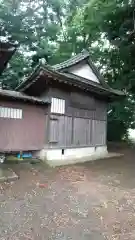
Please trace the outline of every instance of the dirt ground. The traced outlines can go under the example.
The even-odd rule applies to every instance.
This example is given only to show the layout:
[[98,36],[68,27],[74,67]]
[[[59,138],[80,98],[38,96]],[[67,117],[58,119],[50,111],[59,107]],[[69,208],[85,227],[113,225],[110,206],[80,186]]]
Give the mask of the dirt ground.
[[105,239],[110,240],[135,240],[135,150],[126,150],[124,157],[112,159],[101,160],[88,163],[56,168],[46,168],[42,165],[32,165],[24,164],[13,166],[13,170],[19,175],[19,180],[11,183],[0,184],[0,240],[69,240],[101,240]]

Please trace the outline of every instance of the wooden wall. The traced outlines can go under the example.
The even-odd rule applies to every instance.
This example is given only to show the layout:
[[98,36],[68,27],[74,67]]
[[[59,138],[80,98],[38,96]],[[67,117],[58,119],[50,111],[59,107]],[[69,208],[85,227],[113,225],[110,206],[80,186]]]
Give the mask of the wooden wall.
[[38,150],[42,149],[44,147],[45,137],[46,137],[45,126],[46,122],[45,117],[46,106],[42,106],[38,105],[30,104],[23,102],[7,100],[2,100],[0,97],[0,106],[3,107],[15,109],[21,109],[22,111],[22,119],[4,118],[0,117],[0,150],[1,152],[6,151],[4,152],[13,151],[21,151]]
[[62,148],[67,147],[92,146],[106,145],[106,127],[107,117],[106,110],[107,106],[106,102],[96,99],[92,96],[87,95],[82,92],[69,92],[62,89],[62,90],[54,88],[50,88],[46,96],[46,93],[41,96],[43,98],[47,96],[50,97],[54,97],[58,98],[65,99],[66,103],[66,110],[65,115],[56,114],[52,114],[48,110],[48,124],[46,127],[46,131],[48,131],[48,139],[46,140],[46,144],[48,143],[50,147],[55,147],[53,148],[62,147]]
[[50,120],[50,128],[49,141],[49,145],[53,147],[62,146],[60,147],[69,146],[67,147],[74,146],[88,146],[105,145],[106,143],[106,121],[95,120],[76,117],[62,116],[55,115],[51,115]]

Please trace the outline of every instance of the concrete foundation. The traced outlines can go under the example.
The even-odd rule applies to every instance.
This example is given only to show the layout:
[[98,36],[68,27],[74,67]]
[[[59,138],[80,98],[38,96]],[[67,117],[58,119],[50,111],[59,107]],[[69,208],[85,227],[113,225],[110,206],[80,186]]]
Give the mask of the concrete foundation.
[[71,164],[79,162],[91,161],[106,157],[108,155],[107,146],[96,146],[98,147],[94,147],[76,148],[58,149],[43,149],[39,152],[37,154],[38,157],[44,161],[47,161],[48,164],[52,166],[65,165]]

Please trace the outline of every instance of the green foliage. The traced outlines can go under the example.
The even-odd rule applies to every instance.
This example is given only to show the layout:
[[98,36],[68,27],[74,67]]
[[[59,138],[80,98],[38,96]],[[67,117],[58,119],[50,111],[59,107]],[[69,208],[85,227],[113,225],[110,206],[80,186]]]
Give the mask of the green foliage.
[[81,16],[81,19],[78,24],[82,23],[83,29],[82,34],[87,34],[87,38],[88,44],[93,51],[93,43],[97,43],[96,44],[97,59],[94,59],[100,64],[100,68],[107,82],[114,88],[125,90],[127,97],[123,100],[110,104],[108,111],[112,113],[108,115],[108,138],[114,140],[119,140],[126,136],[127,136],[127,129],[130,127],[134,127],[135,118],[134,114],[135,92],[135,54],[135,20],[133,17],[134,13],[135,5],[134,1],[127,1],[117,0],[113,1],[109,0],[99,1],[101,0],[96,0],[94,1],[90,1],[84,9],[82,16],[79,11],[77,18]]
[[24,55],[18,52],[16,52],[16,53],[11,60],[3,74],[2,73],[1,80],[0,78],[3,88],[10,89],[15,89],[17,86],[20,80],[22,80],[22,78],[32,70],[31,67],[31,62],[29,58],[25,58]]

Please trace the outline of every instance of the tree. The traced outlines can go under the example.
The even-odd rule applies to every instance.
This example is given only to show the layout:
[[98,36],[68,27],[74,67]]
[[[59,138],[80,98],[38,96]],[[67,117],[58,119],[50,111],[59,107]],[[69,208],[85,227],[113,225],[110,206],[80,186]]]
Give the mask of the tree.
[[[5,0],[0,0],[0,22],[1,36],[11,41],[19,43],[19,47],[16,54],[18,62],[21,62],[19,70],[19,64],[17,67],[14,57],[10,63],[10,66],[7,72],[3,75],[2,80],[7,87],[11,88],[15,86],[21,77],[20,69],[31,68],[29,64],[27,66],[27,54],[24,54],[29,52],[29,57],[32,68],[33,67],[38,64],[39,60],[43,58],[49,63],[51,64],[62,61],[71,55],[73,51],[72,48],[72,42],[70,42],[67,30],[67,22],[70,22],[70,19],[74,13],[77,6],[82,5],[83,1],[78,0],[74,1],[58,0]],[[28,69],[24,73],[25,74],[30,70]]]
[[[64,5],[63,1],[59,0],[56,1],[52,0],[48,1],[44,0],[31,0],[27,1],[17,0],[0,0],[0,22],[1,36],[10,41],[18,43],[19,47],[16,54],[10,62],[10,64],[7,70],[3,76],[1,80],[6,87],[10,88],[14,88],[19,82],[21,77],[28,72],[30,68],[30,64],[28,64],[27,58],[30,59],[31,66],[34,67],[38,62],[40,58],[44,58],[48,61],[52,56],[58,48],[58,40],[63,34],[62,26],[63,8],[59,7]],[[29,55],[26,54],[29,52]]]
[[1,81],[2,87],[5,89],[15,89],[18,85],[20,80],[21,82],[22,80],[27,75],[32,71],[31,64],[32,61],[31,60],[28,56],[27,59],[24,55],[19,52],[16,52],[14,56],[12,58],[6,69],[3,73],[0,79]]
[[[83,9],[79,10],[77,14],[74,19],[73,24],[77,27],[77,22],[81,23],[81,27],[78,28],[82,31],[80,34],[87,36],[87,44],[90,51],[94,52],[95,57],[95,61],[99,66],[106,80],[111,87],[121,89],[126,92],[127,97],[123,100],[110,104],[109,108],[108,123],[108,139],[121,140],[127,133],[127,129],[134,126],[135,120],[134,115],[135,93],[135,49],[135,23],[134,14],[135,5],[134,1],[114,0],[116,1],[106,0],[103,1],[99,0],[94,1],[90,1]],[[113,129],[117,129],[117,135],[115,130]],[[75,19],[81,19],[78,21]],[[97,53],[95,56],[95,52]]]

